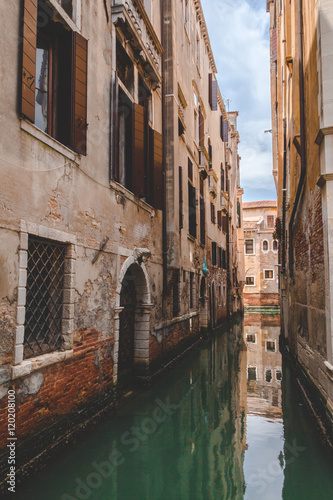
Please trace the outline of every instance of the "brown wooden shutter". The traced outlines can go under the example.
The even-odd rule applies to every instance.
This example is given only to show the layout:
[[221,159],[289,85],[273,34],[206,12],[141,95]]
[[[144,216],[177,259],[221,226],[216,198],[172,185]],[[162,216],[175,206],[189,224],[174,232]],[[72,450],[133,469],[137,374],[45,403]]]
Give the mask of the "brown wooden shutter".
[[37,31],[37,0],[24,0],[24,7],[23,44],[22,69],[22,82],[21,105],[21,114],[34,123],[35,119],[35,86],[36,64],[36,53]]
[[72,148],[80,154],[86,155],[87,149],[87,86],[87,72],[88,50],[88,41],[82,37],[79,33],[73,31],[73,47],[72,52],[73,56],[72,77],[72,97],[73,101],[72,108]]
[[204,198],[201,194],[200,197],[200,241],[202,245],[205,245],[205,203]]
[[211,73],[209,73],[209,103],[212,110],[215,111],[217,110],[217,81],[213,79],[213,74]]
[[146,183],[145,176],[145,122],[144,118],[145,114],[144,106],[134,103],[133,106],[133,135],[132,133],[133,141],[133,165],[132,169],[133,175],[133,183],[132,185],[134,194],[140,197],[144,197],[146,193],[145,187]]
[[224,142],[228,142],[228,132],[229,128],[228,125],[228,121],[226,120],[222,120],[222,141]]
[[182,170],[183,170],[181,166],[179,166],[179,227],[180,229],[183,228],[183,175]]
[[204,147],[204,118],[201,109],[199,109],[199,145],[200,147]]
[[113,92],[113,118],[112,122],[113,128],[113,163],[112,167],[111,178],[119,182],[119,108],[119,91],[118,76],[115,72],[115,78]]
[[163,144],[162,135],[156,131],[154,131],[154,193],[154,201],[153,205],[155,209],[163,210],[163,201],[164,197],[163,186]]

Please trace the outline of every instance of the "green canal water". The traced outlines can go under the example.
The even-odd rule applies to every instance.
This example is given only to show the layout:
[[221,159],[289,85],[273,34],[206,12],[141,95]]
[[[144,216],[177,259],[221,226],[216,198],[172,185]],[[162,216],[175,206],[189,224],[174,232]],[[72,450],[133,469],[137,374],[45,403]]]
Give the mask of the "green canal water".
[[279,329],[278,316],[246,315],[242,323],[218,330],[213,338],[208,340],[150,387],[125,398],[116,414],[104,421],[30,480],[18,485],[14,498],[22,500],[220,500],[333,500],[333,458],[321,444],[312,421],[308,416],[287,361],[282,359],[278,346]]

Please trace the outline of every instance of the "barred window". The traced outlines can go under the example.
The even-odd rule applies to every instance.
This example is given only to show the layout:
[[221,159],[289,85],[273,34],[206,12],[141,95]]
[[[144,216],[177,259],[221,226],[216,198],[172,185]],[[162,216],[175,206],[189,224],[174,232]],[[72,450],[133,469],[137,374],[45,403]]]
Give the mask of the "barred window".
[[29,236],[28,247],[27,283],[26,309],[24,343],[24,356],[25,358],[42,354],[56,350],[60,347],[62,331],[63,299],[64,277],[66,250],[66,244],[53,243],[45,239]]
[[253,239],[246,239],[245,242],[245,254],[254,254],[254,243]]

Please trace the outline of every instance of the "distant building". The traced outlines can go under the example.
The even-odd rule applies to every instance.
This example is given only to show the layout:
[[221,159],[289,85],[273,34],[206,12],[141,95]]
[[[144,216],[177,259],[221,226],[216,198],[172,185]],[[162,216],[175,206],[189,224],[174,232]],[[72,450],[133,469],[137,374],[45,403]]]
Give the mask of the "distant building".
[[243,203],[244,236],[245,272],[244,305],[250,307],[278,307],[279,303],[278,278],[278,242],[273,236],[277,214],[277,205],[276,201],[259,201]]

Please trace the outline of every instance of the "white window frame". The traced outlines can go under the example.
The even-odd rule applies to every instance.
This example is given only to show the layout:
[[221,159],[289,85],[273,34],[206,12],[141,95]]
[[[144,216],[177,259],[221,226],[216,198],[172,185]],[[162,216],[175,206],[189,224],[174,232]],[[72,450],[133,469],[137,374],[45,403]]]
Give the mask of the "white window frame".
[[[75,290],[74,291],[75,277],[76,249],[77,239],[75,235],[23,220],[20,220],[20,244],[18,254],[19,265],[18,274],[17,324],[15,335],[14,360],[12,368],[12,379],[15,379],[39,369],[73,357],[74,306]],[[64,351],[54,351],[46,354],[42,354],[32,358],[23,359],[24,343],[24,336],[26,304],[27,271],[28,259],[28,243],[29,235],[51,240],[57,243],[64,243],[68,245],[65,258],[62,331],[62,335],[65,340],[63,346]]]
[[[265,350],[266,352],[275,353],[277,352],[276,347],[276,340],[271,339],[267,339],[266,341],[265,339]],[[267,349],[267,343],[270,342],[274,343],[274,351],[273,351],[269,349]]]
[[[279,244],[278,240],[272,240],[272,251],[275,253],[277,253],[279,249]],[[278,249],[274,250],[274,242],[278,243],[277,244],[277,248]]]
[[[274,370],[272,368],[268,367],[266,367],[265,370],[264,374],[265,378],[265,382],[270,384],[273,383],[274,374]],[[266,375],[269,370],[271,373],[271,379],[272,380],[268,381],[267,382]]]
[[[250,343],[248,344],[256,345],[257,343],[257,335],[256,333],[252,333],[248,332],[246,335],[246,342]],[[248,342],[247,338],[249,337],[247,336],[251,336],[249,335],[254,336],[255,340],[254,342]]]
[[[244,243],[244,249],[245,255],[255,255],[255,242],[254,238],[245,238]],[[250,241],[251,239],[253,242],[253,253],[247,253],[246,248],[246,241]]]
[[[269,245],[269,241],[266,239],[265,238],[262,242],[262,252],[264,253],[268,253],[270,249]],[[267,242],[267,250],[264,250],[264,242]]]
[[[256,277],[254,276],[249,275],[251,276],[246,276],[245,279],[245,286],[252,286],[256,286]],[[253,285],[251,284],[247,284],[246,282],[246,278],[253,278],[254,280],[254,281]]]
[[[266,281],[270,281],[274,280],[274,269],[265,269],[263,270],[264,272],[264,280]],[[266,279],[265,274],[267,271],[271,271],[273,274],[272,278],[267,278]]]
[[[276,382],[280,384],[282,380],[282,368],[279,367],[275,369],[275,378]],[[277,377],[277,375],[278,371],[281,375],[281,379],[279,380]]]

